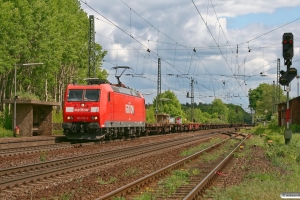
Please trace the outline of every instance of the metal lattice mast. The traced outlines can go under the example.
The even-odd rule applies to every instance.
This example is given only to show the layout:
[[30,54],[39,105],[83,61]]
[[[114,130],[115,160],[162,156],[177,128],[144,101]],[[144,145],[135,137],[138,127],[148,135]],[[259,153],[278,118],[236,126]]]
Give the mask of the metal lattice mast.
[[279,78],[280,70],[280,60],[278,57],[277,62],[277,84],[276,82],[277,86],[276,88],[277,90],[276,99],[276,103],[279,103],[280,101],[280,85],[279,80],[280,76]]
[[158,58],[158,88],[159,96],[161,93],[161,60],[162,59]]
[[297,80],[297,97],[299,97],[299,80],[300,76],[298,76],[300,75],[296,76]]
[[91,78],[92,76],[95,77],[95,32],[94,21],[94,17],[95,16],[91,15],[89,17],[89,33],[88,54],[88,77]]
[[191,112],[191,122],[194,122],[194,80],[195,79],[191,78],[191,103],[192,107]]
[[276,95],[277,91],[275,83],[275,81],[273,81],[273,87],[272,102],[272,106],[273,104],[272,109],[272,115],[275,113],[276,109]]
[[157,90],[156,105],[156,113],[158,113],[158,102],[160,97],[161,91],[161,60],[162,59],[158,58],[158,68],[157,83]]

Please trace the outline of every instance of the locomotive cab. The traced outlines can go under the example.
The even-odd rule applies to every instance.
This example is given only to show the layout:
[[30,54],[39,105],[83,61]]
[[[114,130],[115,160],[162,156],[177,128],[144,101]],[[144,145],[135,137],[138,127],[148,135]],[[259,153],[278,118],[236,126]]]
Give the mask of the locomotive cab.
[[[99,116],[100,101],[101,91],[99,87],[85,88],[83,86],[69,85],[66,91],[64,105],[64,122],[62,125],[64,130],[64,134],[71,139],[79,139],[77,138],[86,139],[94,139],[101,138],[101,134],[99,133],[100,127],[99,122],[100,114]],[[94,132],[96,134],[90,134]]]

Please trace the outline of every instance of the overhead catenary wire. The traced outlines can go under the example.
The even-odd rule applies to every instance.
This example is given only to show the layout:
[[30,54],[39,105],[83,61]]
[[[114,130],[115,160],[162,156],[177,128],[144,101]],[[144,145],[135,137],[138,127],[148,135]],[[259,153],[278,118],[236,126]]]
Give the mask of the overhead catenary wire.
[[[131,37],[130,33],[129,33],[123,29],[119,26],[114,23],[110,20],[108,19],[96,10],[93,8],[88,4],[82,0],[80,0],[80,1],[88,6],[88,7],[101,16],[116,27],[117,28],[126,34]],[[147,50],[147,47],[139,41],[136,39],[132,37],[132,38]]]
[[[158,29],[153,26],[153,25],[143,18],[135,11],[134,12],[149,24],[152,26],[150,27],[153,27],[159,31]],[[227,39],[225,34],[224,33],[223,28],[222,30],[222,25],[221,27],[222,31],[226,39],[226,40],[228,44],[228,39]],[[131,7],[130,7],[123,1],[122,1],[125,5],[129,7],[131,11]],[[213,1],[210,1],[212,5],[213,9],[214,8],[212,2]],[[291,23],[295,21],[297,20],[295,20],[293,21],[289,23]],[[228,46],[230,47],[230,45],[225,45]],[[216,13],[214,9],[215,15]],[[172,39],[170,37],[167,38]],[[177,47],[177,43],[176,41],[176,45]],[[246,42],[249,43],[249,41]],[[289,24],[288,22],[287,24]],[[252,41],[251,39],[250,41]],[[170,42],[169,44],[171,44]],[[218,17],[217,18],[218,20]]]
[[[207,29],[214,41],[217,46],[218,46],[218,44],[215,39],[211,31],[205,22],[202,15],[201,14],[199,10],[193,0],[192,1],[197,11],[203,22],[204,22]],[[231,71],[233,75],[233,71],[224,55],[221,49],[219,48],[218,48],[227,65]],[[239,82],[237,82],[240,86],[240,88],[245,92],[243,93],[247,94],[243,89]]]
[[[173,63],[172,64],[167,60],[166,59],[166,64],[172,66],[177,68],[175,69],[179,69],[182,73],[185,73],[186,70],[182,69],[176,67],[175,59],[176,55],[174,55]],[[144,54],[140,54],[138,53],[138,56],[140,56],[142,55],[144,58],[144,66],[149,60],[151,56],[151,58],[153,57],[149,54],[148,53],[145,57]],[[174,44],[170,43],[171,45],[175,45],[176,51],[180,51],[181,50],[180,47],[181,44],[177,43],[174,39],[175,43]],[[153,42],[157,42],[156,48],[157,47],[156,51],[158,52],[158,50],[165,50],[163,49],[158,48],[158,44],[161,44],[162,42],[157,40]],[[194,59],[196,57],[191,57],[190,61],[191,61],[191,64],[193,64],[192,62],[197,61],[198,63],[198,60]],[[186,50],[186,48],[190,49],[188,46],[184,45],[182,50]],[[230,47],[232,45],[226,45],[224,46],[226,49]],[[221,48],[220,44],[218,42],[216,43],[220,46],[218,47],[211,47],[214,48]],[[130,13],[136,11],[133,11],[130,7]],[[151,25],[148,30],[149,30],[153,27]],[[160,34],[159,30],[157,28],[158,33]],[[118,51],[123,51],[120,49],[118,49]],[[155,54],[153,54],[158,56],[158,53]],[[191,50],[193,48],[195,48],[195,47],[191,47]],[[146,32],[143,36],[148,33]],[[196,56],[200,59],[198,55]],[[130,33],[132,36],[131,30]],[[153,53],[151,50],[151,54]],[[206,69],[208,72],[208,73],[210,72]],[[138,59],[138,57],[137,56],[137,61]],[[152,41],[150,40],[149,40],[147,41]],[[243,48],[241,47],[240,47],[238,48]],[[131,23],[130,26],[131,28]],[[138,37],[137,35],[136,37]],[[172,50],[174,50],[173,48]],[[138,50],[136,51],[138,52]],[[265,65],[264,63],[263,65]],[[149,46],[148,47],[149,49]],[[196,48],[197,49],[197,46]]]
[[299,20],[300,18],[296,18],[295,20],[291,21],[280,26],[274,29],[272,29],[272,30],[267,32],[252,39],[245,42],[239,43],[239,45],[247,43],[255,40],[272,32],[274,32],[274,31],[279,29],[290,24],[295,22]]
[[[152,27],[158,31],[158,32],[158,36],[160,32],[161,33],[166,37],[173,41],[174,42],[176,42],[176,46],[179,45],[185,47],[185,46],[172,39],[172,38],[168,36],[162,32],[159,31],[159,29],[158,29],[154,26],[148,21],[139,14],[134,10],[127,4],[122,0],[121,1],[134,12],[147,23]],[[158,44],[157,46],[157,52],[158,52]],[[158,53],[157,53],[157,56],[159,56]],[[170,64],[172,66],[169,62],[168,64]],[[157,41],[158,43],[158,40]],[[194,48],[195,50],[195,47]],[[203,66],[203,63],[202,64]],[[173,66],[174,68],[174,65]]]

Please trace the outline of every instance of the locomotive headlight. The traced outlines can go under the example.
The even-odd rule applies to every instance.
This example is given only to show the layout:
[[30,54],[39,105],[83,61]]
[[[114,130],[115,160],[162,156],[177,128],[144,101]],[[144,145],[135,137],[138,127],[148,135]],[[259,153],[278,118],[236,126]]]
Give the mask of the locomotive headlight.
[[71,116],[67,116],[67,120],[73,120],[73,117]]
[[93,120],[97,120],[99,118],[96,116],[92,116],[91,119]]

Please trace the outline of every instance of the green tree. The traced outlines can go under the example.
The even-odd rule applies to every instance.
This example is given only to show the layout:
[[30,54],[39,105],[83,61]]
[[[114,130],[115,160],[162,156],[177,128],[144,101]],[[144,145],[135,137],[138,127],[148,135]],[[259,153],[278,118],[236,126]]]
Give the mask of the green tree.
[[207,112],[203,112],[203,120],[205,120],[201,123],[209,123],[209,119],[211,119],[212,118],[210,114]]
[[[195,122],[198,122],[203,123],[207,122],[208,118],[211,118],[209,117],[211,116],[207,117],[199,108],[195,108],[194,111],[194,116]],[[191,108],[189,108],[184,112],[189,116],[190,116],[191,110]]]
[[184,112],[182,111],[180,102],[174,92],[168,90],[164,92],[159,95],[161,96],[155,98],[153,101],[153,102],[156,106],[156,101],[158,104],[158,112],[163,113],[169,114],[170,116],[175,117],[177,116],[186,117]]
[[212,118],[217,118],[225,122],[227,122],[228,116],[228,111],[229,111],[227,107],[222,101],[221,99],[214,99],[212,102],[211,107],[209,109],[209,113],[214,117]]
[[[79,0],[29,0],[16,0],[8,1],[0,0],[0,7],[1,11],[0,16],[0,37],[1,41],[0,50],[0,78],[1,90],[0,88],[1,101],[8,98],[13,99],[14,81],[14,68],[16,63],[24,63],[41,62],[45,64],[41,66],[23,67],[17,67],[17,93],[28,93],[42,100],[54,100],[62,103],[64,89],[66,85],[74,81],[79,82],[85,78],[88,70],[88,44],[89,20],[86,13],[81,9]],[[107,52],[103,50],[99,44],[95,44],[96,66],[96,77],[102,78],[106,78],[108,74],[105,70],[101,69],[102,65],[102,61]]]
[[[284,99],[283,89],[275,87],[273,85],[265,83],[262,83],[256,88],[252,90],[250,88],[249,93],[249,103],[250,103],[249,107],[254,110],[256,114],[261,115],[265,117],[269,120],[271,117],[274,104],[274,98],[275,91],[273,90],[279,90],[280,98],[280,99]],[[264,112],[267,111],[267,113]]]
[[148,106],[147,105],[146,114],[146,122],[150,123],[154,123],[156,122],[155,113],[155,107],[152,105]]

